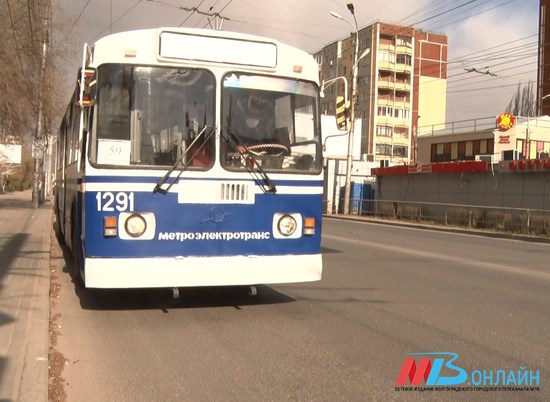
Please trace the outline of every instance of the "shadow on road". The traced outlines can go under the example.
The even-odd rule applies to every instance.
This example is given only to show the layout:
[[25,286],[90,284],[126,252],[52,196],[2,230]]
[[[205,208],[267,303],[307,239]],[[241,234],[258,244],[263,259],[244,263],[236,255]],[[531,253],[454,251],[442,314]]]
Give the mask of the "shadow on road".
[[342,251],[340,250],[333,249],[326,247],[321,247],[321,253],[324,254],[329,254],[342,253]]
[[108,290],[75,288],[82,308],[92,310],[136,310],[159,309],[166,312],[171,309],[196,308],[229,307],[239,308],[243,306],[288,303],[296,300],[276,291],[267,286],[257,286],[258,293],[254,296],[249,295],[247,287],[217,287],[179,288],[179,298],[173,298],[172,289],[124,289]]
[[10,209],[29,209],[33,208],[32,201],[28,196],[30,194],[29,190],[24,192],[2,193],[0,191],[0,206],[3,210]]

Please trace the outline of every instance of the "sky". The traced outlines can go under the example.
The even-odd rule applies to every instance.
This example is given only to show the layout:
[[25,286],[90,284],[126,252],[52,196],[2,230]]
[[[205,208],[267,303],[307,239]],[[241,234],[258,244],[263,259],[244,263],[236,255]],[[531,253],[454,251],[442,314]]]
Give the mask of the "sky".
[[[496,116],[504,111],[520,85],[536,84],[537,75],[538,12],[540,0],[379,0],[357,1],[353,3],[359,29],[378,21],[397,24],[447,35],[449,47],[448,63],[446,123]],[[221,29],[270,37],[300,48],[310,53],[315,53],[326,45],[348,36],[353,29],[353,17],[346,5],[348,1],[326,0],[52,0],[54,29],[52,46],[70,46],[69,59],[63,64],[78,68],[83,42],[91,43],[107,34],[128,30],[171,26],[210,28],[208,17],[201,13],[218,13],[224,18]],[[329,14],[334,10],[349,22],[342,21]],[[56,31],[62,25],[62,31]]]

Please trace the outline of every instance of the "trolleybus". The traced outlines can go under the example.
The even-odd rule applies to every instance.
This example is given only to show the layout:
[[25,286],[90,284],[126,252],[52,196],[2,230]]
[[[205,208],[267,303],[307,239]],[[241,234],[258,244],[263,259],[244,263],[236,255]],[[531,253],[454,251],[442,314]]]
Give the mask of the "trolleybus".
[[76,87],[59,128],[56,170],[55,207],[60,235],[75,256],[78,282],[89,288],[134,288],[248,285],[313,281],[321,279],[322,149],[319,108],[318,67],[312,56],[296,48],[266,38],[229,32],[176,28],[158,28],[116,33],[98,40],[93,46],[85,45]]

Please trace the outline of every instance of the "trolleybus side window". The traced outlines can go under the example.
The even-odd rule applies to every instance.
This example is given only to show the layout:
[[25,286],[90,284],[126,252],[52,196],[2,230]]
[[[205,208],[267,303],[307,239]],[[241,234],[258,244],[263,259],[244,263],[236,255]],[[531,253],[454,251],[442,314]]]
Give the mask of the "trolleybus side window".
[[[213,163],[215,143],[213,137],[194,140],[204,127],[214,125],[214,76],[207,70],[119,65],[105,65],[98,68],[98,92],[96,100],[96,125],[91,142],[90,157],[92,163],[122,166],[171,166],[178,161],[199,169],[209,168]],[[190,144],[194,144],[194,149],[189,149]]]

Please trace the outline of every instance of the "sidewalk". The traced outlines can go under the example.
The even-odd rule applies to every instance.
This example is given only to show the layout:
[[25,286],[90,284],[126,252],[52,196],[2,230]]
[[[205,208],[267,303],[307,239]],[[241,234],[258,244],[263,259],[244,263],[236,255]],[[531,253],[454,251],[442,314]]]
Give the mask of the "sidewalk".
[[52,213],[49,201],[36,210],[32,208],[32,192],[28,191],[0,194],[0,401],[48,401],[48,373],[49,323],[50,305],[49,301],[50,281],[50,260]]

